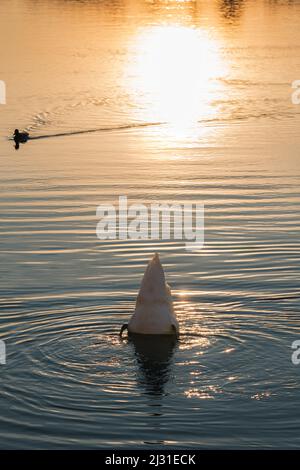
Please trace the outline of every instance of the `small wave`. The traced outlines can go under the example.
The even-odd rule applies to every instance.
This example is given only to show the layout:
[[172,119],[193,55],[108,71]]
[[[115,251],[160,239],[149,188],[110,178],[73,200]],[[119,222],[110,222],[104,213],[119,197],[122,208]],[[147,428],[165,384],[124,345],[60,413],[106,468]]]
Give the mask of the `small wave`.
[[299,115],[300,113],[296,112],[281,112],[276,111],[272,112],[268,112],[248,113],[243,114],[241,113],[233,113],[228,116],[223,116],[204,119],[199,120],[198,123],[205,123],[209,124],[212,123],[216,123],[240,121],[245,121],[261,119],[265,119],[280,120],[286,118],[293,118]]
[[44,126],[54,123],[56,119],[62,116],[66,116],[67,113],[72,113],[76,110],[85,108],[88,106],[104,106],[110,101],[106,98],[99,99],[94,97],[88,96],[84,96],[81,100],[77,101],[71,101],[70,103],[66,103],[62,105],[55,106],[52,108],[41,111],[34,115],[31,119],[33,122],[24,129],[28,132],[36,130]]
[[221,83],[229,85],[245,87],[246,86],[258,86],[262,87],[271,86],[291,86],[290,82],[279,82],[273,81],[275,82],[265,81],[258,81],[246,79],[232,78],[226,78],[220,77],[215,80]]

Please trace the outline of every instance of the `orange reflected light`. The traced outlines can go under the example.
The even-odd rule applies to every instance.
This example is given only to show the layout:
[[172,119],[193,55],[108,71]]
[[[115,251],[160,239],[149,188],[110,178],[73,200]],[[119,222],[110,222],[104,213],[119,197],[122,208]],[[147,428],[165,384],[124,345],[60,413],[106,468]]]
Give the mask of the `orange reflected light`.
[[225,74],[225,67],[221,57],[218,43],[210,37],[206,31],[184,26],[161,26],[148,29],[138,37],[137,42],[136,60],[130,74],[132,79],[131,83],[139,105],[149,112],[147,118],[169,123],[180,132],[184,129],[190,128],[194,123],[202,119],[207,119],[216,112],[211,103],[217,91],[217,85],[213,80]]

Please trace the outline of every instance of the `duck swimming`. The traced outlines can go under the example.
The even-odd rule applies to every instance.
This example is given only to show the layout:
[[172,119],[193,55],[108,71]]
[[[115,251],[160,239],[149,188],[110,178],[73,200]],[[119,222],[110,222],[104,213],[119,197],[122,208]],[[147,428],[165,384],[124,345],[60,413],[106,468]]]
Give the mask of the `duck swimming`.
[[144,275],[136,302],[135,311],[128,324],[122,326],[120,333],[120,337],[126,328],[130,334],[165,335],[175,335],[177,338],[179,334],[179,325],[174,311],[170,288],[166,282],[163,268],[160,262],[159,255],[156,253],[148,265]]
[[16,148],[19,148],[19,144],[22,143],[26,143],[29,138],[29,133],[24,131],[25,132],[20,132],[19,129],[15,129],[13,136],[16,146]]
[[19,129],[15,129],[13,136],[13,137],[15,144],[15,149],[18,150],[19,148],[20,143],[26,143],[29,138],[29,133],[24,131],[25,132],[20,132]]

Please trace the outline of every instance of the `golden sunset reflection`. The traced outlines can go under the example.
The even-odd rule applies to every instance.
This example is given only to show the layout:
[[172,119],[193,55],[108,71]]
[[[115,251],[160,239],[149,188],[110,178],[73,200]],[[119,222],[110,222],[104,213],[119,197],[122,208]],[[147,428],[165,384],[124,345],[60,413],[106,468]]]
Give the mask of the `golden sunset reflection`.
[[145,113],[144,118],[167,123],[175,137],[183,136],[191,131],[196,123],[208,120],[217,113],[212,102],[217,98],[218,90],[216,79],[226,74],[226,66],[220,54],[220,44],[206,30],[180,25],[160,25],[155,27],[148,28],[136,38],[135,60],[130,67],[129,87],[134,95],[137,106]]

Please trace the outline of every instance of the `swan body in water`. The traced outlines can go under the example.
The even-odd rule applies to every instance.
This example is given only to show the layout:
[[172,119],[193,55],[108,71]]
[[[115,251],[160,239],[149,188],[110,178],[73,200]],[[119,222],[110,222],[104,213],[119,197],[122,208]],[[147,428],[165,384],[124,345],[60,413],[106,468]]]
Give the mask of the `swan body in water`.
[[122,326],[120,333],[121,337],[124,330],[128,329],[128,334],[166,335],[179,335],[179,325],[174,311],[170,287],[168,285],[165,280],[164,271],[160,262],[159,255],[156,253],[148,265],[144,275],[136,302],[135,311],[128,324]]

